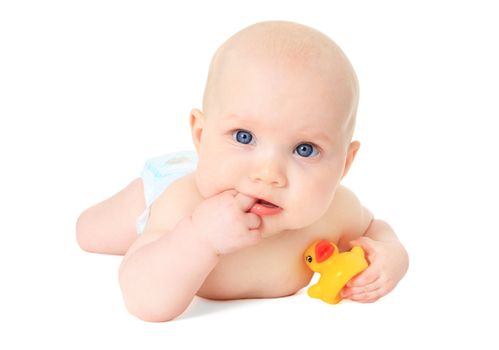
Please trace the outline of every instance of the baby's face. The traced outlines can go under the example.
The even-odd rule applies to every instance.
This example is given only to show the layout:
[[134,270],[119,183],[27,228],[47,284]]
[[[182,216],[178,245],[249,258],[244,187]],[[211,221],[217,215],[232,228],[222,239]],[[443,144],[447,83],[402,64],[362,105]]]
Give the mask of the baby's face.
[[349,141],[344,129],[345,119],[351,108],[351,104],[341,86],[341,82],[333,83],[318,69],[313,71],[293,62],[277,65],[267,59],[239,58],[236,63],[228,61],[217,87],[217,104],[204,115],[200,112],[194,127],[203,127],[198,146],[199,161],[196,176],[196,181],[201,194],[206,198],[230,189],[273,203],[282,209],[277,215],[261,215],[265,237],[282,231],[303,228],[317,221],[327,210],[344,173]]

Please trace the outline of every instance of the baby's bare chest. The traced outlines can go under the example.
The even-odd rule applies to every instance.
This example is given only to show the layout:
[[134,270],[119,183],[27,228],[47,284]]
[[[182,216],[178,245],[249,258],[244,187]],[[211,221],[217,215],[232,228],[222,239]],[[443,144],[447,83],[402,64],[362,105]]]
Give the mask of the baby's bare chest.
[[303,259],[303,251],[317,239],[322,238],[315,234],[309,234],[300,236],[295,233],[295,237],[273,238],[264,241],[257,245],[223,257],[215,268],[208,276],[198,293],[202,297],[213,299],[260,298],[277,297],[291,295],[308,285],[313,274],[306,265]]
[[[309,227],[297,231],[280,233],[276,237],[266,238],[255,246],[247,248],[232,254],[221,257],[219,262],[203,283],[197,294],[202,297],[213,299],[226,299],[272,297],[291,295],[308,285],[313,275],[312,271],[308,269],[304,261],[303,252],[317,239],[327,239],[336,243],[340,235],[339,226],[331,210],[327,210],[323,217]],[[193,175],[186,179],[192,182],[192,188],[196,188],[193,184]],[[196,198],[202,199],[196,191]]]

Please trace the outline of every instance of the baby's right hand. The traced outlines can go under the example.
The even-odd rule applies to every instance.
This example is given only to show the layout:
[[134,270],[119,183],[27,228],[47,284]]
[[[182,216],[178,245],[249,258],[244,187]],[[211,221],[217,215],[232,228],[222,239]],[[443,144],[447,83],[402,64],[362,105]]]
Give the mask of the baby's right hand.
[[197,206],[192,215],[192,224],[196,234],[211,245],[217,254],[227,254],[248,246],[258,243],[261,239],[261,232],[259,228],[261,221],[260,217],[255,214],[246,212],[253,206],[257,199],[245,195],[234,190],[228,190],[207,199]]

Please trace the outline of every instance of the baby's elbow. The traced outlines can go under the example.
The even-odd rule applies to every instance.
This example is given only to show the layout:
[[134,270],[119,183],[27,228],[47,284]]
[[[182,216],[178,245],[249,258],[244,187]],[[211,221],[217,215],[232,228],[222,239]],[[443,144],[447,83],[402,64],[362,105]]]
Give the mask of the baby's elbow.
[[129,313],[143,321],[150,322],[154,322],[158,323],[171,321],[178,317],[181,313],[174,310],[169,310],[158,306],[149,302],[143,303],[133,302],[129,300],[124,296],[125,305]]
[[130,314],[146,322],[166,322],[171,321],[178,317],[183,312],[185,308],[174,307],[175,303],[168,302],[168,297],[160,300],[148,293],[144,293],[137,285],[136,281],[132,281],[128,275],[129,271],[121,266],[120,271],[119,280],[124,303],[127,310]]
[[138,318],[143,321],[148,322],[160,323],[164,322],[168,322],[173,320],[179,315],[171,315],[163,314],[155,312],[151,312],[150,310],[136,310],[129,308],[127,308],[130,314]]
[[76,239],[79,246],[82,250],[89,252],[94,252],[95,248],[91,239],[92,237],[90,230],[88,217],[87,211],[83,211],[80,215],[77,220],[76,225]]

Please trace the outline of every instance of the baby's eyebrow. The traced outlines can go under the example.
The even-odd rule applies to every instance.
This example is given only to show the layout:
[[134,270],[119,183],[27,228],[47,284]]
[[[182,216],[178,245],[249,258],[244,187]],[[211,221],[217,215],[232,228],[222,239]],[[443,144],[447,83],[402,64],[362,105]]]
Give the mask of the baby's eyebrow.
[[330,137],[326,134],[322,132],[317,132],[315,133],[311,133],[310,136],[313,140],[321,140],[330,143],[332,143],[332,141]]
[[304,131],[300,133],[300,137],[305,138],[310,141],[317,140],[321,140],[327,143],[332,143],[333,141],[331,137],[327,134],[321,131],[313,132],[315,131],[306,132],[308,131]]

